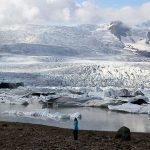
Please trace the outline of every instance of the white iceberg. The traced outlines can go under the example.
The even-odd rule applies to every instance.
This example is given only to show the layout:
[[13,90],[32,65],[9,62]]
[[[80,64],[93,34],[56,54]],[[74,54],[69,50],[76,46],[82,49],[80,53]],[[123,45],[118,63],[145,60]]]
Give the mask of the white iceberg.
[[69,115],[70,117],[70,119],[81,118],[82,117],[80,112],[77,112]]
[[139,113],[141,108],[142,108],[142,106],[129,103],[125,103],[127,104],[117,105],[116,106],[110,105],[108,106],[109,110],[118,111],[126,112],[133,113]]
[[129,99],[128,102],[131,103],[135,102],[141,99],[142,100],[146,102],[147,104],[149,101],[148,97],[140,95],[137,96]]
[[127,89],[118,89],[114,87],[115,88],[109,88],[104,91],[104,97],[118,98],[119,97],[130,97],[132,95],[131,91],[130,91]]
[[128,103],[124,104],[115,106],[110,105],[108,106],[109,110],[115,111],[119,111],[131,113],[145,114],[149,114],[150,110],[150,104],[140,105],[139,105]]
[[13,116],[28,117],[34,118],[47,119],[60,120],[64,119],[68,119],[81,118],[81,113],[78,112],[70,114],[63,114],[58,112],[54,113],[51,113],[46,110],[39,110],[35,111],[27,112],[13,110],[11,111],[6,111],[2,113],[8,115]]

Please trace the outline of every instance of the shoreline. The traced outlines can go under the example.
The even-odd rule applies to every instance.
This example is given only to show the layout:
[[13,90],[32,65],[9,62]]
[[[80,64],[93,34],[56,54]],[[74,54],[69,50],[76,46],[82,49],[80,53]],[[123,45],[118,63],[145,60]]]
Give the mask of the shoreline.
[[57,150],[55,149],[62,150],[60,149],[69,150],[76,150],[74,149],[81,150],[103,150],[109,150],[107,149],[116,150],[121,150],[119,149],[126,150],[130,149],[135,150],[148,150],[150,147],[150,133],[138,133],[132,132],[131,135],[131,141],[123,141],[119,139],[114,139],[116,132],[104,131],[93,131],[83,130],[79,131],[79,139],[76,141],[73,140],[73,133],[72,135],[73,130],[69,129],[65,129],[61,128],[42,125],[32,124],[22,123],[18,123],[4,122],[0,121],[0,149],[3,150],[28,150]]

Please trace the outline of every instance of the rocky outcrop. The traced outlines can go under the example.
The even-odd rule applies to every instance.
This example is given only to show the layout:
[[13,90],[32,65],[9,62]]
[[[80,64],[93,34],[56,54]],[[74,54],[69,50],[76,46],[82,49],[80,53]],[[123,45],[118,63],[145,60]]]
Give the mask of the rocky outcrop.
[[115,138],[118,139],[119,138],[123,140],[127,141],[131,139],[130,130],[130,129],[124,126],[122,127],[118,130],[116,135]]
[[121,38],[122,36],[125,37],[129,34],[130,30],[130,28],[126,26],[126,25],[119,21],[113,21],[115,22],[111,22],[109,30],[110,30],[112,34],[114,34],[121,42]]
[[0,83],[0,89],[4,88],[5,90],[5,88],[12,89],[18,88],[20,86],[24,86],[24,83],[23,82],[13,83],[7,83],[4,82]]

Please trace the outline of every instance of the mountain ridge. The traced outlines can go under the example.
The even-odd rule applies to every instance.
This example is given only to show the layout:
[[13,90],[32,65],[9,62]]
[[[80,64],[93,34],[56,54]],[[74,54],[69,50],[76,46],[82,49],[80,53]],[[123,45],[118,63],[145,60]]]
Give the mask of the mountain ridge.
[[15,54],[21,54],[25,54],[30,53],[33,55],[37,53],[42,55],[75,56],[95,57],[103,55],[110,56],[110,55],[115,56],[115,55],[129,57],[133,57],[138,55],[140,57],[145,57],[149,58],[150,54],[150,46],[149,42],[150,38],[149,39],[150,27],[146,24],[142,29],[142,24],[138,26],[130,27],[119,21],[114,21],[108,24],[92,25],[65,26],[59,26],[37,25],[20,25],[8,27],[0,27],[0,51],[4,53],[5,52],[11,53],[15,52]]

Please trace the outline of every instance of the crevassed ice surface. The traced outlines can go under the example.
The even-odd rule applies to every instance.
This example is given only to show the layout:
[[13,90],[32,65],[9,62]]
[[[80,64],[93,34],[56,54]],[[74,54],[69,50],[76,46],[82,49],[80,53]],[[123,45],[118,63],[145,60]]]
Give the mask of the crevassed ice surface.
[[[83,25],[70,27],[60,26],[47,26],[35,25],[11,26],[0,27],[0,82],[24,82],[26,87],[13,90],[0,90],[0,101],[7,103],[1,105],[2,112],[1,119],[12,120],[9,116],[10,113],[14,114],[17,119],[11,121],[19,121],[22,116],[25,120],[20,121],[27,122],[30,121],[23,116],[40,115],[39,112],[33,110],[33,108],[39,108],[43,107],[37,102],[42,101],[46,101],[46,97],[34,98],[36,97],[26,98],[22,96],[36,91],[37,85],[42,93],[42,87],[54,87],[54,89],[58,89],[56,96],[66,96],[76,98],[78,101],[74,102],[75,101],[67,102],[69,106],[74,104],[78,105],[79,103],[79,99],[87,100],[87,93],[90,98],[88,102],[80,101],[80,105],[85,106],[98,106],[106,104],[109,105],[109,110],[116,110],[134,113],[144,113],[149,114],[149,103],[145,106],[138,106],[128,103],[115,106],[111,106],[115,98],[102,97],[105,91],[97,90],[92,90],[93,87],[109,89],[110,85],[112,89],[119,88],[130,88],[135,90],[141,87],[145,88],[143,91],[146,97],[150,98],[149,92],[150,84],[150,39],[149,35],[150,29],[150,25],[141,24],[133,27],[128,27],[120,22],[113,22],[109,24],[95,25]],[[149,115],[127,115],[119,113],[105,111],[105,112],[100,109],[81,108],[75,109],[69,108],[71,109],[57,110],[49,114],[49,117],[53,118],[53,114],[57,118],[62,117],[70,117],[68,114],[74,115],[79,111],[83,117],[81,124],[81,129],[97,129],[116,130],[122,125],[130,126],[133,131],[150,131],[148,124],[149,119]],[[85,86],[88,90],[81,96],[69,93],[69,89],[71,86],[79,89]],[[71,127],[70,121],[59,126],[63,127]],[[21,108],[23,102],[28,102],[29,106],[26,108]],[[8,116],[4,117],[4,111]],[[86,128],[87,123],[89,123],[89,127]],[[50,123],[57,126],[57,123]],[[102,124],[102,129],[98,126]],[[139,125],[136,129],[135,127],[138,123]],[[96,116],[99,115],[99,118],[92,116]],[[45,124],[49,123],[47,120]],[[15,106],[12,104],[18,104]]]

